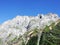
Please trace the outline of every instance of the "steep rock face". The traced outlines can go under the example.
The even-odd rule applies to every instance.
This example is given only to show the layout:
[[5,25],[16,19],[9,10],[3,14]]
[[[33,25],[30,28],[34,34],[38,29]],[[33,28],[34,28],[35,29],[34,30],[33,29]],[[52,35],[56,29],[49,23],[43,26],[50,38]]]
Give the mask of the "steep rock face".
[[[39,13],[39,15],[34,17],[33,15],[33,17],[25,16],[18,16],[14,18],[11,20],[9,20],[5,22],[2,24],[1,23],[0,29],[0,33],[1,45],[12,45],[16,43],[18,44],[17,45],[21,44],[19,45],[22,45],[22,42],[27,43],[27,41],[28,41],[30,37],[29,36],[32,32],[34,30],[37,28],[39,33],[40,29],[44,29],[46,26],[47,25],[48,26],[52,24],[54,22],[55,22],[60,19],[57,15],[58,14],[52,14],[42,15],[44,14],[40,15]],[[17,43],[18,41],[20,43]],[[28,37],[27,35],[28,33]],[[27,33],[27,34],[26,35],[26,33]],[[19,39],[20,39],[20,40],[19,41]]]

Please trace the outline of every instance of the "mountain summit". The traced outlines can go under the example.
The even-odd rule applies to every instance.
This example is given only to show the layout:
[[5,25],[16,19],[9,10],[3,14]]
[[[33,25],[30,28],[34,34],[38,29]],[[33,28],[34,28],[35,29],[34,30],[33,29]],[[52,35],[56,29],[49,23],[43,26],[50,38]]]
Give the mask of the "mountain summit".
[[[24,36],[27,32],[31,31],[37,28],[40,31],[40,29],[44,29],[46,26],[50,26],[53,23],[60,19],[60,17],[57,14],[52,14],[52,13],[44,15],[43,14],[38,14],[37,16],[17,16],[14,18],[13,19],[9,20],[1,24],[1,26],[0,26],[0,40],[1,40],[1,44],[0,45],[13,45],[16,41],[18,42],[17,39],[19,39],[20,37],[23,36],[23,39],[25,43],[29,38],[27,39],[27,37],[26,36]],[[22,45],[20,41],[20,45]],[[19,45],[18,43],[17,45]],[[14,40],[16,40],[14,41]],[[11,41],[13,41],[11,42]],[[32,33],[32,32],[31,32]],[[26,38],[25,37],[26,37]]]

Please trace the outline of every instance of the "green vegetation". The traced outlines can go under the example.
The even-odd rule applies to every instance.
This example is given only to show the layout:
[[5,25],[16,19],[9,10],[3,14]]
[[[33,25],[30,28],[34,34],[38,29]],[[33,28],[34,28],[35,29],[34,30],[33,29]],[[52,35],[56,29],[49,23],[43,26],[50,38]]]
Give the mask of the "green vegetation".
[[37,42],[38,36],[34,36],[28,41],[27,45],[37,45]]
[[3,45],[3,42],[1,38],[0,39],[0,45]]
[[[49,26],[46,26],[43,31],[41,37],[39,44],[40,45],[60,45],[60,21],[56,26],[54,23]],[[37,35],[32,37],[31,37],[27,44],[28,45],[37,45],[38,36]],[[50,26],[52,26],[52,30],[49,29]]]

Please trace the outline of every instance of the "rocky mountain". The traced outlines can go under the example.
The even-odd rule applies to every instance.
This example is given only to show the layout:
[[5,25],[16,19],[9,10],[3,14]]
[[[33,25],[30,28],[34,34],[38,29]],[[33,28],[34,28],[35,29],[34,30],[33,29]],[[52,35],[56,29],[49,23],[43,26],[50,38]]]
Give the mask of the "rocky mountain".
[[[54,14],[50,13],[45,15],[43,14],[39,14],[36,16],[17,16],[14,18],[10,20],[6,21],[0,25],[0,45],[35,45],[33,44],[28,44],[28,43],[31,38],[32,37],[37,35],[38,38],[37,43],[36,45],[39,45],[40,38],[44,29],[47,27],[45,26],[49,26],[54,23],[56,24],[60,21],[58,21],[60,18],[57,14]],[[51,26],[50,29],[52,29]]]

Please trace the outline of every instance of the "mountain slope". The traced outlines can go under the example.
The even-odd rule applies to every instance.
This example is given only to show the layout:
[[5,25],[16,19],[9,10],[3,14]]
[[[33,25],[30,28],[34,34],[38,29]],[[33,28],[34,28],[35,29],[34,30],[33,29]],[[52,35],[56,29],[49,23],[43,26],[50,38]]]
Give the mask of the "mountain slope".
[[[44,28],[40,37],[39,45],[60,45],[60,20],[58,20],[57,22],[53,23],[50,26],[47,26]],[[37,40],[38,40],[38,35],[31,37],[30,40],[28,41],[27,45],[38,45],[37,43]],[[52,29],[49,28],[51,27]],[[58,22],[58,23],[57,22]],[[57,23],[57,24],[56,24]]]
[[[1,23],[0,30],[0,45],[28,45],[28,43],[31,38],[31,37],[36,36],[36,34],[39,38],[38,37],[39,40],[38,40],[36,45],[39,45],[39,43],[43,30],[45,29],[46,25],[47,27],[51,25],[52,23],[58,22],[59,18],[60,19],[57,15],[58,14],[54,14],[50,13],[50,14],[43,15],[43,14],[40,15],[39,13],[39,15],[34,17],[33,15],[33,17],[29,16],[18,16],[14,18],[11,20],[9,20],[5,22],[2,24]],[[57,24],[58,23],[56,23],[56,24]],[[37,34],[38,34],[39,35],[37,35]]]

